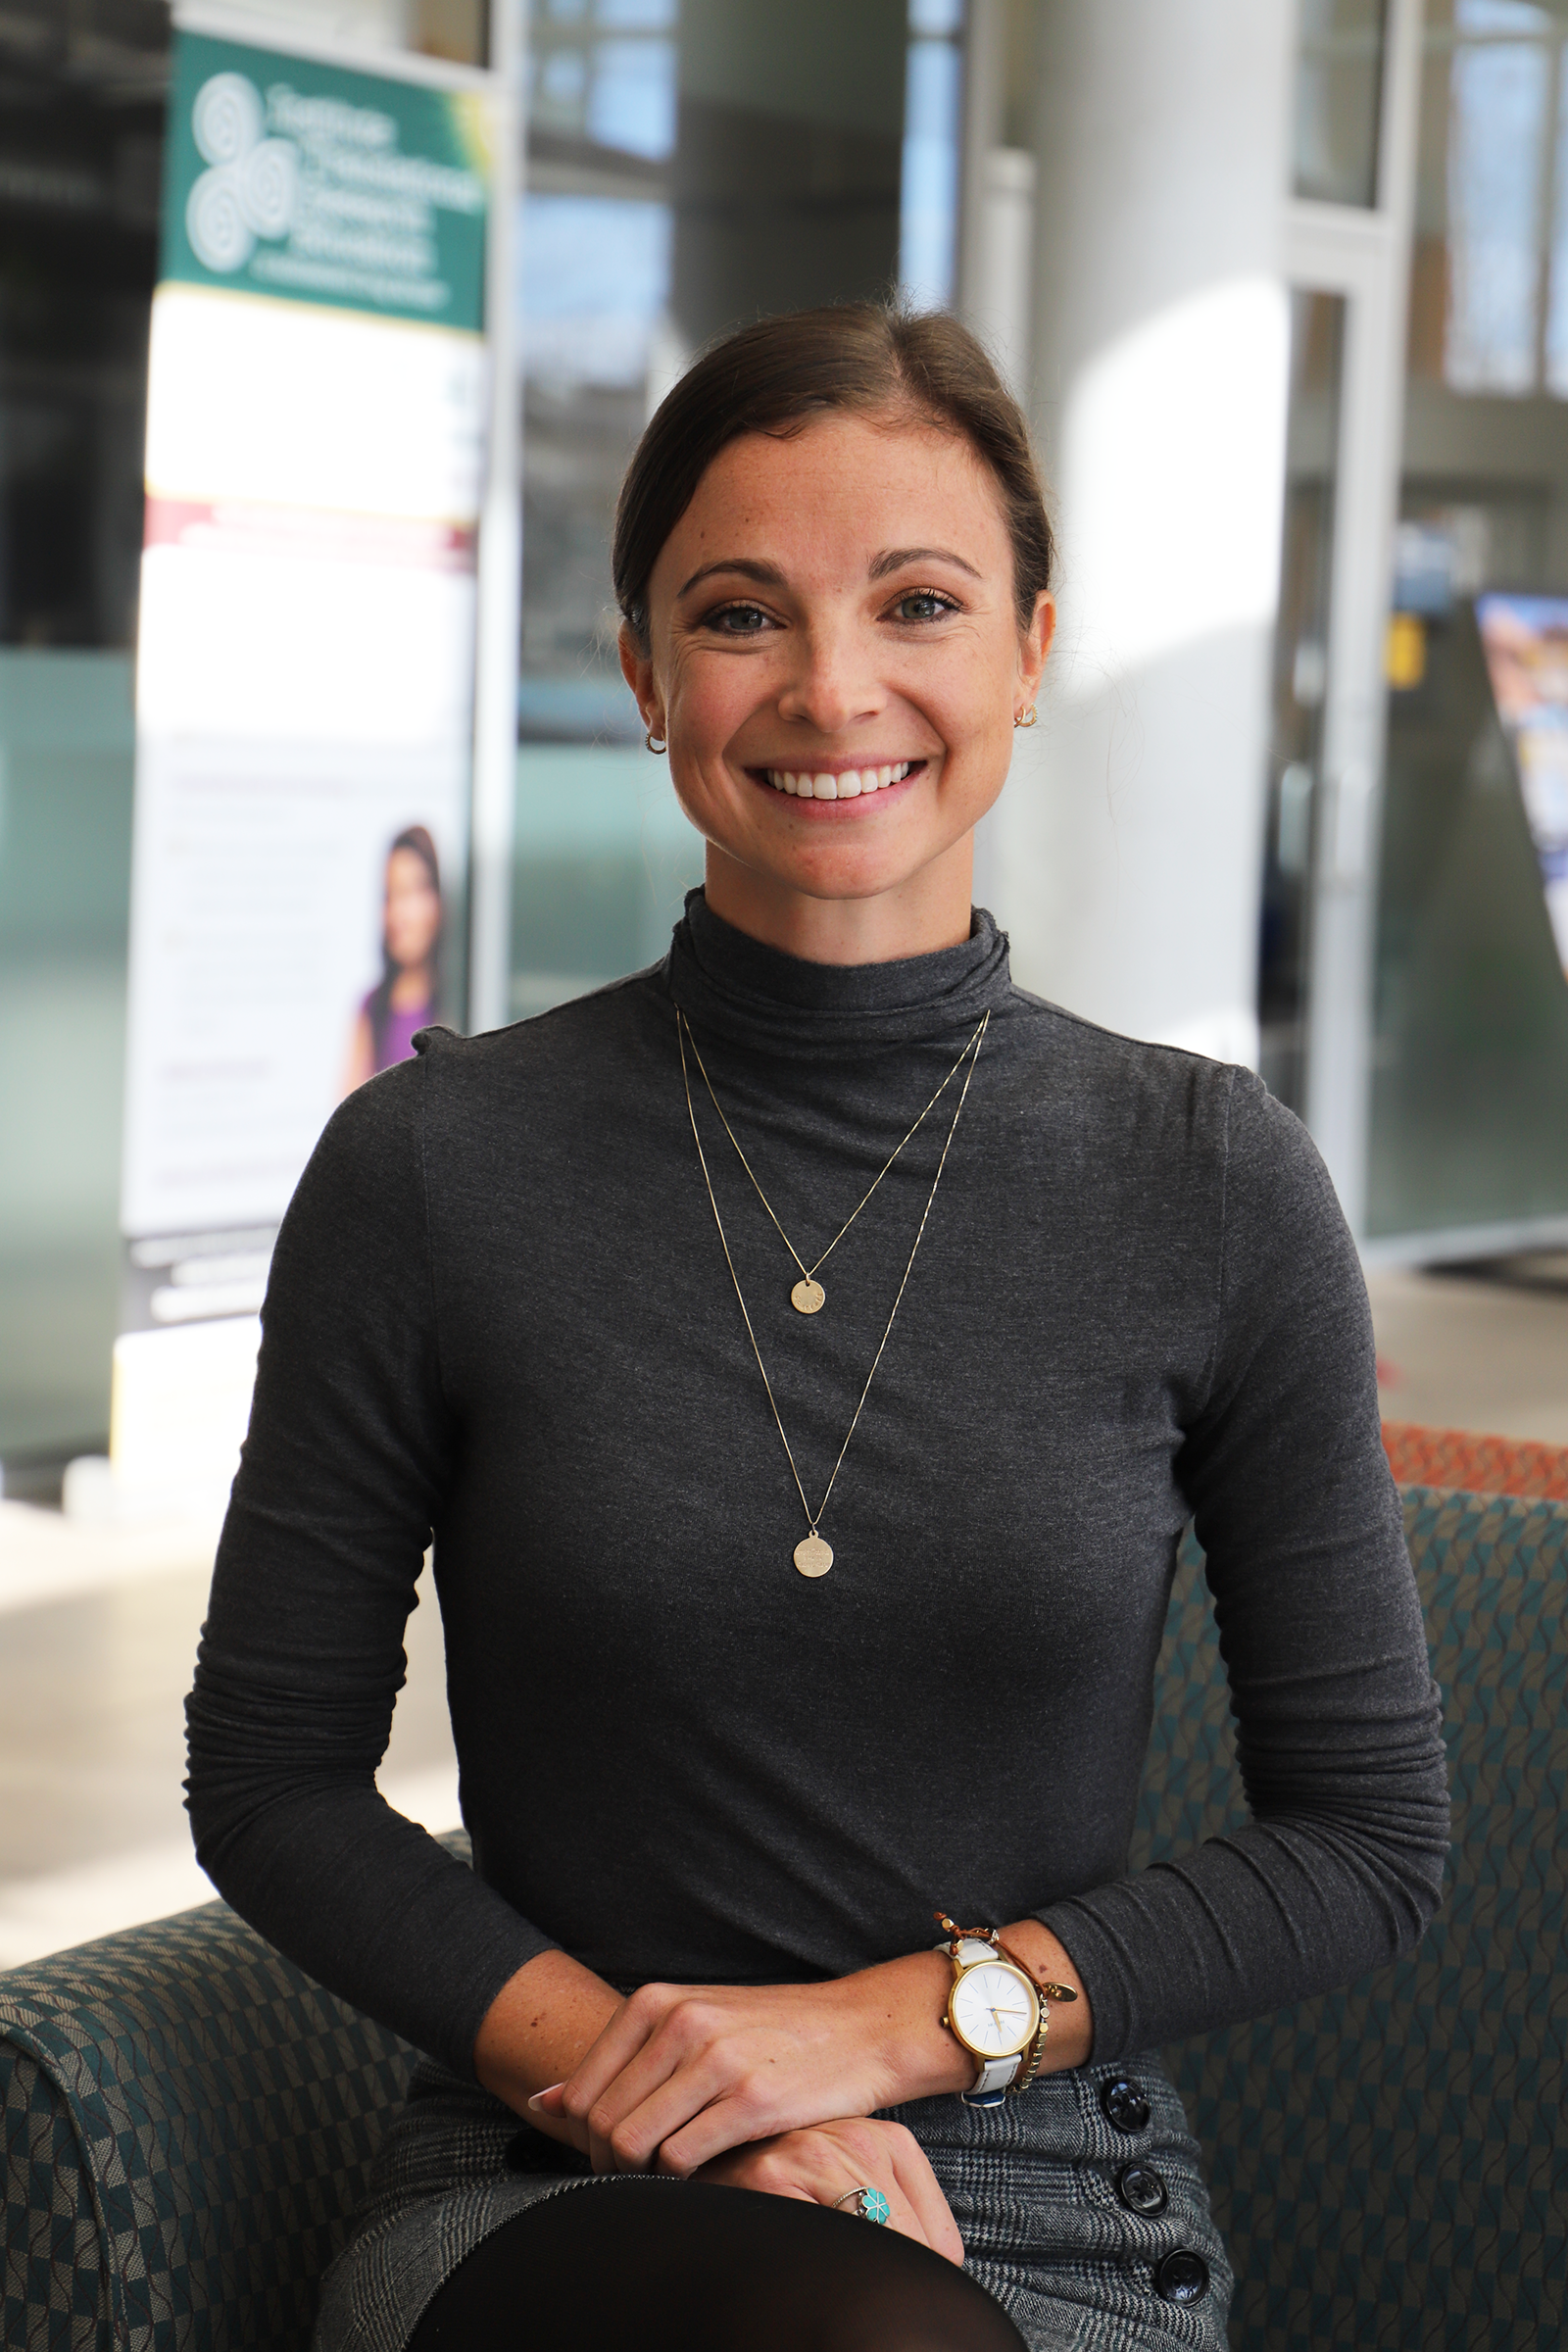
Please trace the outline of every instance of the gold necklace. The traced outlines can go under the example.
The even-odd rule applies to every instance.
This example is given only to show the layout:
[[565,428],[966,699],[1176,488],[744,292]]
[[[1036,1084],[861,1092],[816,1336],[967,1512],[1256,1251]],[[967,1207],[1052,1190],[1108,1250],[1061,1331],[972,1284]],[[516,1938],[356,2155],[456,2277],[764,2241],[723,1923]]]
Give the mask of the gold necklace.
[[825,1575],[834,1565],[834,1551],[818,1530],[887,1344],[918,1251],[989,1024],[989,1009],[959,1058],[970,1056],[970,1062],[916,1234],[884,1331],[818,1508],[811,1512],[774,1396],[729,1249],[695,1117],[685,1048],[689,1028],[677,1008],[677,1034],[689,1119],[710,1203],[738,1302],[808,1524],[808,1535],[794,1547],[794,1563],[802,1575],[814,1579]]
[[825,1289],[816,1278],[819,1269],[842,1241],[955,1077],[965,1058],[983,1033],[988,1012],[932,1097],[895,1149],[853,1212],[814,1262],[808,1266],[784,1230],[719,1102],[685,1013],[676,1008],[684,1039],[689,1041],[712,1105],[761,1203],[800,1271],[801,1279],[791,1288],[791,1304],[804,1315],[816,1315],[825,1303]]

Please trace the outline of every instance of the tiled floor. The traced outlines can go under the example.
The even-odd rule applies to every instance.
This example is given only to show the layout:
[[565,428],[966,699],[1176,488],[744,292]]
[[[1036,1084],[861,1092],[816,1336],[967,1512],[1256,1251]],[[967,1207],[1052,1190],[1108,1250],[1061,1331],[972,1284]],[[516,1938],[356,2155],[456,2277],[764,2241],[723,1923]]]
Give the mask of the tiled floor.
[[[19,1504],[0,1502],[0,1968],[207,1898],[212,1890],[193,1860],[181,1800],[182,1706],[207,1593],[212,1535],[182,1527],[89,1531]],[[1568,1259],[1516,1270],[1512,1281],[1376,1272],[1370,1282],[1384,1381],[1384,1411],[1392,1417],[1568,1445]],[[408,1633],[409,1674],[380,1783],[399,1809],[436,1829],[457,1821],[456,1770],[446,1718],[440,1623],[432,1600],[416,1611]]]
[[[54,1515],[0,1501],[0,1967],[210,1898],[213,1890],[195,1863],[182,1803],[183,1703],[208,1592],[212,1538],[181,1528],[104,1531],[77,1529]],[[407,1637],[409,1673],[379,1781],[397,1809],[437,1829],[458,1820],[456,1771],[446,1714],[439,1614],[432,1603],[416,1609]]]
[[1385,1417],[1568,1446],[1568,1256],[1514,1261],[1508,1280],[1482,1280],[1465,1274],[1376,1271],[1369,1278],[1379,1350]]

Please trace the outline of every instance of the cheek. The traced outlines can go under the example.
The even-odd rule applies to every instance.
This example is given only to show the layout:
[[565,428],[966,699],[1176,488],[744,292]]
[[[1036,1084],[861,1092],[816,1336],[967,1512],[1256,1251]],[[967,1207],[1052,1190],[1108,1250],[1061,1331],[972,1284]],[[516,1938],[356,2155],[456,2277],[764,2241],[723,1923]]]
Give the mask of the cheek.
[[672,702],[694,710],[727,708],[746,697],[748,673],[756,665],[744,659],[718,654],[708,648],[687,647],[674,650],[668,667],[668,682]]

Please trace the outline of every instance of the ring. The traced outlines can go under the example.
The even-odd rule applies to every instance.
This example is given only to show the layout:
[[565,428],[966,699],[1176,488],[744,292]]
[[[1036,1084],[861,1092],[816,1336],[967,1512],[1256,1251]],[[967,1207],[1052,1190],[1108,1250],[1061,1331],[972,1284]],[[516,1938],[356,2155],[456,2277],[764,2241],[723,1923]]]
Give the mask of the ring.
[[838,2210],[848,2206],[860,2218],[877,2225],[887,2225],[891,2218],[891,2206],[885,2194],[873,2186],[863,2185],[852,2189],[834,2201],[833,2209]]

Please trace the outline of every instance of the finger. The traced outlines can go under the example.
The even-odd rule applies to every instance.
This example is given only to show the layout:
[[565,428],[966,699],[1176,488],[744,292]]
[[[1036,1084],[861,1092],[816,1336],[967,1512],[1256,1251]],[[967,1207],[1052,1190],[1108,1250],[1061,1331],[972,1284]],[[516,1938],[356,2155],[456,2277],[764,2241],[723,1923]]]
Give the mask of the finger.
[[889,2151],[892,2172],[906,2200],[918,2219],[925,2241],[937,2252],[960,2266],[964,2260],[964,2245],[951,2208],[924,2152],[910,2134],[894,2141]]
[[703,2177],[771,2194],[803,2195],[821,2206],[864,2221],[846,2200],[864,2187],[879,2190],[889,2203],[888,2227],[923,2245],[932,2246],[926,2220],[905,2192],[886,2150],[877,2144],[878,2126],[853,2125],[790,2132],[752,2148],[738,2148],[704,2171]]
[[[558,2097],[552,2099],[548,2094],[536,2094],[526,2104],[525,2113],[532,2128],[544,2135],[582,2153],[587,2153],[588,2141],[586,2128],[574,2122],[562,2111]],[[560,2086],[552,2086],[558,2093]]]
[[[742,2092],[713,2083],[709,2101],[691,2113],[689,2102],[682,2102],[688,2109],[671,2128],[659,2132],[656,2169],[687,2179],[705,2165],[727,2153],[779,2132],[778,2120],[764,2112],[760,2102]],[[677,2079],[683,2087],[687,2077]]]
[[601,2174],[641,2167],[618,2159],[612,2137],[619,2121],[671,2072],[674,2061],[670,2049],[656,2050],[661,2029],[679,1996],[675,1988],[650,1985],[624,2002],[561,2089],[563,2112],[589,2154],[594,2172]]
[[921,2147],[905,2128],[875,2119],[852,2118],[822,2129],[821,2144],[834,2147],[839,2163],[858,2167],[857,2184],[879,2187],[889,2200],[891,2225],[952,2260],[962,2261],[962,2246],[953,2217]]
[[558,2083],[532,2095],[526,2102],[524,2111],[529,2122],[541,2132],[582,2152],[588,2150],[586,2130],[565,2114],[562,2102],[563,2084]]
[[671,2019],[589,2111],[589,2129],[612,2150],[615,2170],[643,2170],[655,2161],[662,2144],[712,2113],[715,2103],[726,2102],[730,2113],[717,2132],[709,2125],[676,2168],[684,2172],[738,2141],[763,2136],[779,2128],[741,2073],[741,2064],[734,2050],[681,2031],[679,2020]]
[[664,1987],[645,1987],[621,2003],[563,2087],[565,2111],[585,2124],[589,2111],[611,2082],[627,2067],[661,2023],[667,2005],[657,1997]]
[[854,2204],[840,2202],[855,2189],[871,2188],[879,2190],[888,2204],[888,2220],[880,2227],[888,2227],[923,2245],[931,2246],[932,2242],[924,2217],[905,2193],[890,2166],[880,2180],[873,2177],[877,2167],[867,2167],[860,2178],[851,2182],[836,2182],[833,2189],[823,2195],[820,2201],[852,2218],[868,2221]]
[[590,2109],[585,2122],[597,2172],[643,2171],[654,2161],[663,2130],[678,2128],[711,2090],[694,2080],[693,2069],[680,2067],[676,2054],[668,2044],[656,2041],[645,2046],[630,2066],[612,2081]]

